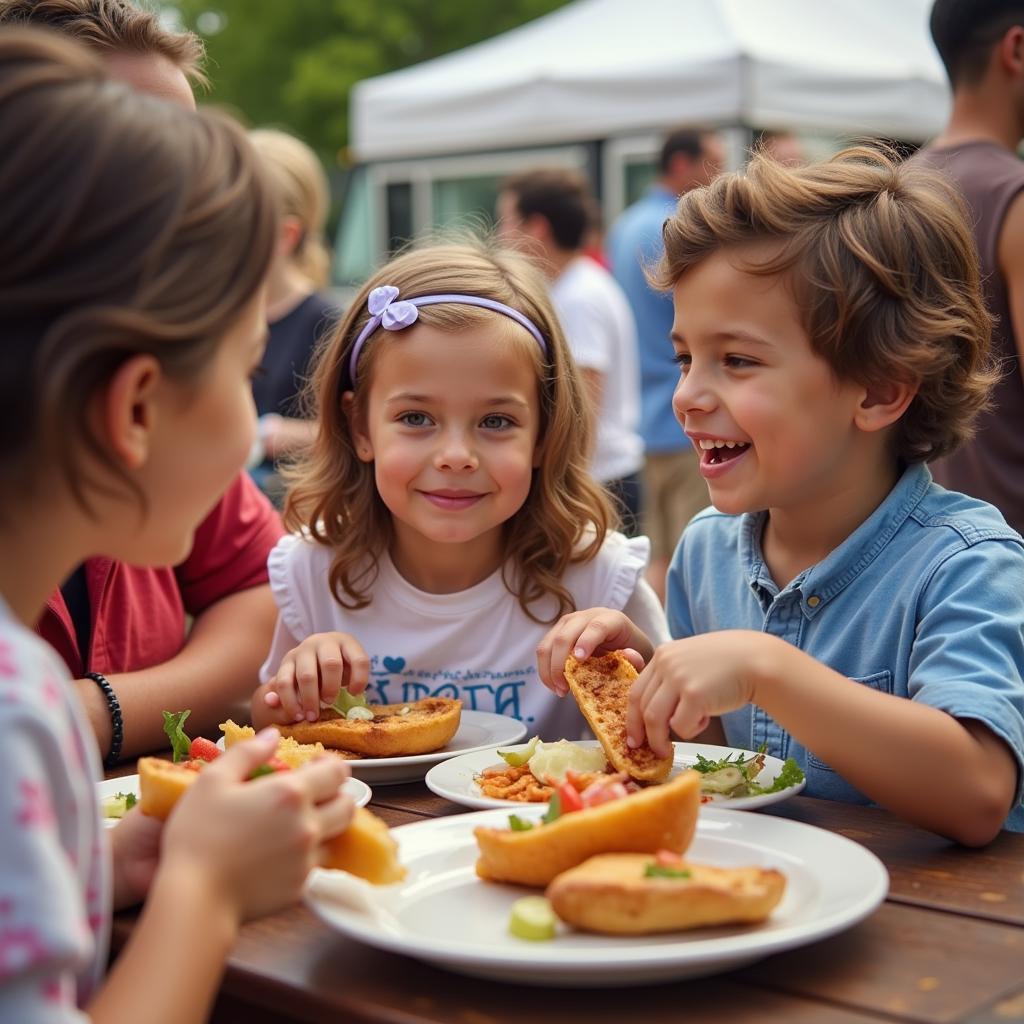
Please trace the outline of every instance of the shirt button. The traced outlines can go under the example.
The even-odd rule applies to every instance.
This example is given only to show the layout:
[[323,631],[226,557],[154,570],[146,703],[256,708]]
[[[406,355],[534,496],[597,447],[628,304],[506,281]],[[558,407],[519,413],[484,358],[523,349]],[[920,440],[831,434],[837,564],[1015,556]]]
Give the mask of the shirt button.
[[807,599],[807,605],[811,608],[815,608],[819,605],[821,601],[820,597],[813,595]]

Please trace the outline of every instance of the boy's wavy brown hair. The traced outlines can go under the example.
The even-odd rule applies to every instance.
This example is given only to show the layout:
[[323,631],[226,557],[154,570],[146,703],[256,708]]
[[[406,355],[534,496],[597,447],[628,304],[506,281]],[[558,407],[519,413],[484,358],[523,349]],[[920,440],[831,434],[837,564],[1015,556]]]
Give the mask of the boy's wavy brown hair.
[[193,85],[208,86],[208,79],[202,67],[205,56],[203,41],[191,31],[173,31],[165,27],[156,11],[137,6],[132,0],[0,0],[0,25],[43,27],[53,29],[73,38],[99,54],[122,52],[163,56],[183,72]]
[[663,228],[664,256],[649,274],[654,286],[670,291],[683,273],[717,250],[762,241],[777,241],[780,247],[768,260],[744,264],[744,269],[768,275],[784,273],[799,308],[813,349],[828,362],[837,377],[875,387],[896,379],[916,387],[916,395],[893,429],[894,454],[905,462],[929,461],[949,453],[971,436],[973,420],[985,406],[998,373],[988,358],[992,320],[984,305],[975,246],[962,197],[940,173],[900,158],[886,149],[856,145],[821,163],[792,169],[756,153],[745,171],[721,175],[708,185],[685,194]]
[[[397,287],[403,300],[431,294],[455,293],[489,297],[521,312],[539,328],[547,344],[547,357],[524,331],[509,332],[534,364],[538,375],[542,456],[525,503],[506,525],[504,580],[529,618],[548,623],[575,606],[561,579],[570,564],[594,559],[615,519],[605,492],[588,474],[589,431],[584,391],[541,277],[523,257],[483,241],[435,244],[405,252],[381,269],[362,287],[344,318],[324,342],[306,399],[319,424],[314,444],[285,474],[291,486],[284,511],[287,527],[306,530],[312,539],[334,551],[328,580],[333,594],[344,608],[367,607],[379,560],[392,539],[392,517],[376,490],[373,466],[358,459],[341,397],[352,390],[352,416],[362,417],[375,360],[399,336],[380,329],[370,337],[360,358],[358,385],[353,389],[348,367],[352,345],[368,318],[367,301],[371,290],[386,283]],[[500,313],[456,303],[421,306],[418,321],[451,333],[507,320]],[[536,614],[533,605],[545,597],[553,598],[559,611],[548,619]]]

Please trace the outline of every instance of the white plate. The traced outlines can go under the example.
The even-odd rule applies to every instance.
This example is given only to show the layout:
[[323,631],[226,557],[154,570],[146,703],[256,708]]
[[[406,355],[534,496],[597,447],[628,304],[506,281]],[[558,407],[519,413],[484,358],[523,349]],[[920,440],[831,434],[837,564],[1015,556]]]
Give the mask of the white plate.
[[[425,778],[426,785],[436,794],[457,803],[476,809],[523,807],[531,804],[484,796],[474,778],[486,768],[503,763],[495,748],[487,750],[458,756],[437,765],[429,771]],[[751,752],[722,746],[675,742],[672,777],[696,762],[698,752],[710,760],[718,760],[741,752],[750,757],[755,755]],[[800,792],[804,788],[805,780],[778,792],[737,798],[712,795],[709,802],[718,807],[736,810],[752,810],[784,800]],[[756,778],[759,784],[769,787],[784,765],[782,760],[766,755],[764,767]],[[598,741],[577,741],[579,746],[596,747]],[[500,748],[504,750],[524,750],[526,744]]]
[[459,728],[447,746],[440,750],[425,754],[385,758],[366,758],[348,762],[354,776],[377,785],[396,784],[422,780],[429,766],[462,754],[514,744],[526,734],[526,726],[519,720],[502,715],[475,710],[462,710]]
[[[138,774],[124,777],[101,781],[97,785],[100,800],[121,793],[132,793],[137,799],[140,795]],[[370,787],[363,781],[353,778],[348,778],[344,785],[344,789],[353,799],[358,807],[364,806],[370,801],[372,794]],[[106,827],[111,828],[117,825],[121,819],[111,818],[103,818],[103,822]]]
[[[478,826],[504,827],[508,811],[492,810],[423,821],[391,829],[409,874],[405,882],[377,891],[378,912],[371,914],[350,906],[343,873],[316,870],[305,899],[321,918],[343,933],[376,948],[404,954],[465,974],[532,985],[579,985],[597,987],[692,977],[730,970],[773,953],[816,941],[854,925],[873,911],[885,898],[889,878],[883,864],[869,851],[845,837],[792,820],[706,808],[700,812],[696,835],[686,855],[695,861],[722,866],[757,866],[781,870],[788,880],[785,895],[768,920],[757,926],[730,926],[646,937],[607,937],[575,931],[561,924],[554,940],[530,943],[507,934],[511,906],[517,898],[534,890],[481,881],[473,870],[478,851],[472,830]],[[535,804],[524,808],[523,816],[538,819],[544,808]]]

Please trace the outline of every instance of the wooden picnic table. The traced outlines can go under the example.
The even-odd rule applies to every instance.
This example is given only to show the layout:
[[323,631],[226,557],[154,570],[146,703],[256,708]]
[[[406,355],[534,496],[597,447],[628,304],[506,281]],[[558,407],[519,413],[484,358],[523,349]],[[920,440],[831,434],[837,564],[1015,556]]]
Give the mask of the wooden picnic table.
[[[905,1021],[926,1024],[999,1024],[1024,1020],[1024,834],[1003,833],[983,850],[968,850],[903,822],[882,810],[798,797],[762,810],[839,833],[871,849],[890,871],[890,893],[881,907],[861,924],[831,938],[776,955],[731,973],[681,982],[620,989],[542,988],[472,979],[362,945],[335,932],[302,905],[245,926],[229,960],[212,1020],[226,1024],[284,1022],[386,1022],[392,1024],[559,1024],[570,1021],[658,1024],[685,1021],[689,1024],[862,1024]],[[464,812],[463,808],[433,794],[421,783],[375,787],[371,808],[391,826]],[[135,921],[134,911],[115,916],[114,948],[123,943]],[[130,774],[132,765],[110,774]]]

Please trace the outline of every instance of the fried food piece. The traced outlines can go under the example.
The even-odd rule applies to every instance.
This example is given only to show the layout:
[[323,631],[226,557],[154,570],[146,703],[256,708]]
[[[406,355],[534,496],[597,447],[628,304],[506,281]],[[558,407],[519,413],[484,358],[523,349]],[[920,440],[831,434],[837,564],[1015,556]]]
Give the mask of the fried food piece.
[[373,719],[347,719],[332,708],[322,708],[319,721],[277,726],[281,733],[303,743],[322,743],[326,748],[352,751],[367,757],[389,757],[422,754],[439,750],[451,740],[459,726],[462,702],[451,698],[429,697],[418,701],[401,704],[369,705]]
[[[356,808],[352,822],[346,830],[324,843],[325,867],[349,872],[374,884],[387,884],[405,878],[405,870],[397,860],[397,845],[385,823],[364,808]],[[140,795],[139,806],[143,813],[165,820],[186,789],[199,777],[201,771],[153,757],[142,757],[138,763]],[[247,784],[259,784],[259,778]]]
[[404,880],[407,870],[399,863],[397,845],[386,824],[364,808],[357,808],[352,822],[348,829],[323,844],[326,854],[325,867],[347,871],[376,885],[384,885]]
[[615,853],[596,856],[556,877],[545,893],[557,915],[565,922],[583,930],[613,935],[640,935],[727,924],[759,922],[767,918],[784,894],[786,879],[778,870],[754,867],[722,868],[682,861],[678,867],[688,877],[645,877],[645,869],[655,861],[649,854]]
[[643,782],[660,782],[667,778],[672,768],[672,757],[658,758],[646,741],[641,747],[630,749],[626,741],[626,714],[629,691],[638,674],[621,650],[581,661],[570,655],[566,661],[564,673],[581,712],[603,748],[609,762],[615,770]]
[[648,788],[614,801],[564,815],[549,823],[524,831],[478,827],[474,831],[480,851],[476,866],[478,876],[488,880],[542,887],[562,872],[599,853],[614,852],[653,853],[663,848],[680,854],[688,847],[694,833],[699,805],[699,772],[687,771],[662,786]]
[[[346,750],[334,749],[327,751],[321,743],[309,744],[301,744],[291,737],[282,736],[278,745],[276,756],[291,768],[295,768],[320,755],[328,753],[346,760],[359,760],[361,755]],[[240,726],[230,719],[218,726],[224,735],[226,749],[241,741],[255,736],[255,730],[250,726]]]
[[142,813],[165,821],[173,806],[184,792],[198,777],[199,772],[195,769],[153,757],[143,757],[138,760],[139,788],[139,807]]

